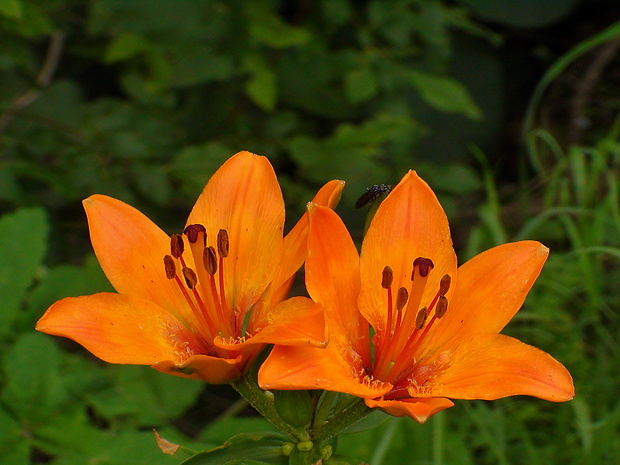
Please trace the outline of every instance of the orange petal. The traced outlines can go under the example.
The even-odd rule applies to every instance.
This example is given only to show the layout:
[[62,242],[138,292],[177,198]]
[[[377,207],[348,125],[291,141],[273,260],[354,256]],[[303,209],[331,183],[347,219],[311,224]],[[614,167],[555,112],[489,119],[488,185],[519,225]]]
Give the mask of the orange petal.
[[113,286],[121,294],[130,294],[154,302],[190,324],[195,320],[182,294],[174,281],[166,278],[163,259],[166,254],[170,254],[170,238],[148,218],[136,209],[121,201],[102,195],[94,195],[82,201],[87,215],[92,244],[100,265]]
[[425,423],[431,416],[440,411],[453,406],[453,402],[448,399],[442,398],[417,398],[415,399],[387,400],[369,399],[365,399],[366,405],[371,408],[380,408],[387,413],[393,416],[398,417],[408,416],[420,423]]
[[357,250],[343,222],[335,212],[328,208],[309,204],[310,230],[308,240],[308,256],[305,267],[306,273],[306,285],[309,293],[313,300],[324,305],[331,340],[343,345],[351,344],[368,333],[368,326],[357,310],[357,301],[360,290],[359,261]]
[[444,274],[454,275],[456,268],[456,257],[453,249],[447,217],[432,190],[415,172],[409,171],[380,205],[371,223],[363,242],[360,261],[361,265],[362,292],[360,296],[360,310],[371,324],[376,328],[382,328],[386,325],[387,294],[381,286],[382,273],[385,266],[391,266],[394,275],[393,290],[403,287],[409,290],[411,286],[412,263],[417,257],[430,258],[435,265],[429,275],[421,305],[428,305],[439,288],[439,282]]
[[234,359],[225,359],[203,355],[196,355],[191,357],[185,362],[181,364],[176,364],[169,360],[156,363],[152,367],[161,372],[177,376],[200,380],[204,381],[210,384],[222,384],[234,381],[241,376],[240,366],[241,356]]
[[[305,297],[293,297],[281,303],[274,308],[269,310],[266,316],[266,325],[251,337],[242,342],[230,342],[224,341],[220,338],[216,338],[215,345],[224,349],[236,350],[245,345],[260,344],[272,344],[321,347],[326,346],[324,313],[322,306]],[[250,333],[254,332],[250,328]]]
[[220,229],[227,229],[229,237],[229,255],[224,261],[225,268],[224,275],[227,302],[229,307],[244,310],[256,302],[272,280],[282,257],[284,214],[284,201],[274,170],[266,158],[246,152],[240,152],[224,163],[212,177],[199,197],[189,217],[187,224],[202,224],[207,229],[208,243],[217,249],[217,236]]
[[53,335],[67,337],[79,343],[96,356],[109,363],[137,364],[148,365],[167,360],[179,360],[180,356],[176,354],[177,346],[183,344],[178,334],[187,331],[173,315],[150,301],[136,297],[107,293],[100,293],[91,296],[73,297],[62,299],[51,306],[35,326],[37,330]]
[[364,371],[360,362],[352,360],[330,344],[326,349],[320,349],[286,346],[275,346],[270,354],[260,368],[258,376],[259,385],[264,389],[294,390],[307,389],[321,389],[349,394],[360,397],[378,397],[387,393],[391,388],[391,384],[378,381],[371,382],[365,379]]
[[424,385],[423,392],[418,392],[415,385],[408,388],[412,397],[441,397],[491,400],[514,395],[529,395],[556,402],[570,400],[574,395],[574,388],[571,376],[564,366],[543,351],[507,336],[499,334],[478,334],[457,343],[423,361],[424,366],[431,367],[424,379],[416,379],[418,385]]
[[533,240],[501,245],[481,253],[467,262],[459,268],[453,294],[446,314],[435,327],[425,342],[425,346],[431,351],[457,337],[465,337],[477,333],[499,333],[521,307],[548,256],[548,248]]
[[[289,280],[302,266],[307,256],[307,241],[309,225],[307,211],[284,238],[283,253],[282,260],[272,284],[273,291],[277,291],[281,286],[286,285]],[[332,180],[323,186],[315,196],[312,202],[318,205],[327,207],[334,209],[339,202],[345,182],[338,180]]]

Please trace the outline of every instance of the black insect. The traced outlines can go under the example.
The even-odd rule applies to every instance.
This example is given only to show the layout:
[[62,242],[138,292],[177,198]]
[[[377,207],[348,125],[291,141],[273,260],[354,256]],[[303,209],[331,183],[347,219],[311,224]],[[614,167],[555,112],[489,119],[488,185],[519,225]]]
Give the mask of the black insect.
[[386,196],[392,189],[395,186],[391,185],[382,184],[372,185],[369,189],[368,187],[366,192],[358,198],[355,204],[355,208],[358,209],[365,206],[370,205],[377,200],[379,200]]

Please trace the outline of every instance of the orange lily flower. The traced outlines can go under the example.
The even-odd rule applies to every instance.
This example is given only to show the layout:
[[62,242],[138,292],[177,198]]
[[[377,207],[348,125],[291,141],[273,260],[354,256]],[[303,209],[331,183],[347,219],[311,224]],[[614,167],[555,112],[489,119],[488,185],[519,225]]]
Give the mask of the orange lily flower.
[[[548,255],[548,249],[538,242],[526,241],[502,245],[482,253],[458,268],[445,213],[428,185],[413,172],[409,172],[380,205],[364,239],[360,255],[340,218],[331,210],[310,203],[310,228],[306,266],[306,284],[311,298],[325,308],[329,342],[325,349],[276,346],[259,371],[259,384],[265,389],[321,389],[346,393],[363,398],[368,407],[379,408],[394,416],[408,416],[423,423],[432,415],[453,405],[452,399],[493,399],[522,394],[553,401],[566,401],[574,396],[574,388],[570,374],[560,363],[541,350],[499,333],[522,305]],[[375,333],[371,338],[369,324]]]
[[[287,236],[283,238],[285,206],[273,167],[266,158],[246,152],[240,152],[225,162],[209,181],[190,214],[183,234],[169,236],[136,209],[118,200],[100,195],[93,195],[84,201],[93,248],[106,275],[118,293],[106,293],[63,299],[52,305],[38,322],[35,329],[50,334],[71,338],[105,361],[112,363],[144,364],[166,373],[217,383],[232,382],[241,375],[265,344],[271,343],[325,346],[323,310],[308,298],[296,297],[284,302],[295,273],[305,261],[308,226],[307,212]],[[332,180],[320,190],[313,201],[332,208],[338,202],[344,183]]]

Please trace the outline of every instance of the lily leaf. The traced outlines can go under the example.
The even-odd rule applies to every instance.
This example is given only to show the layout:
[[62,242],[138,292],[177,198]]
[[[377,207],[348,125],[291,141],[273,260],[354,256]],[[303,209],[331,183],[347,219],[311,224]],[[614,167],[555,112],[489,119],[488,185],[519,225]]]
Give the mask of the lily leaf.
[[182,462],[181,465],[217,465],[254,464],[286,465],[289,458],[282,453],[282,445],[289,439],[284,434],[276,433],[243,433],[233,437],[227,441],[222,446],[209,450],[200,452],[192,457]]
[[372,429],[382,424],[386,421],[392,417],[380,410],[377,409],[371,413],[348,427],[341,432],[344,433],[355,433]]
[[13,320],[17,314],[25,292],[34,280],[35,276],[41,265],[45,252],[48,226],[44,211],[38,207],[30,209],[23,209],[3,217],[0,221],[0,236],[3,240],[0,246],[0,301],[2,310],[0,314],[0,334],[10,331]]

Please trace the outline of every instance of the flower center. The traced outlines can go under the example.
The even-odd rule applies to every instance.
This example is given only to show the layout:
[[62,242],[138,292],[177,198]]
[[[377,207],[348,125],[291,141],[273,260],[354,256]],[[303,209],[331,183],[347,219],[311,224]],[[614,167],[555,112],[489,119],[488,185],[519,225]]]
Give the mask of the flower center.
[[[207,245],[207,232],[205,226],[198,224],[186,226],[184,233],[185,239],[182,235],[172,234],[170,244],[170,254],[163,257],[165,274],[168,279],[174,280],[181,291],[193,315],[196,332],[201,335],[209,347],[211,351],[215,351],[218,356],[228,356],[227,351],[215,347],[212,342],[216,337],[229,338],[236,336],[238,324],[234,315],[229,311],[225,291],[225,260],[229,252],[229,239],[228,232],[224,229],[219,230],[216,238],[215,245]],[[185,240],[187,240],[194,264],[194,268],[189,267],[184,257],[185,252]]]
[[448,301],[445,296],[450,287],[451,277],[446,274],[440,280],[439,288],[427,306],[422,306],[422,300],[429,275],[434,267],[431,259],[419,257],[414,260],[409,289],[401,287],[397,290],[395,297],[393,290],[393,271],[388,265],[383,269],[381,287],[387,291],[387,316],[385,329],[379,328],[376,335],[374,377],[389,382],[395,385],[409,376],[416,369],[415,356],[430,330],[446,313],[448,306]]

